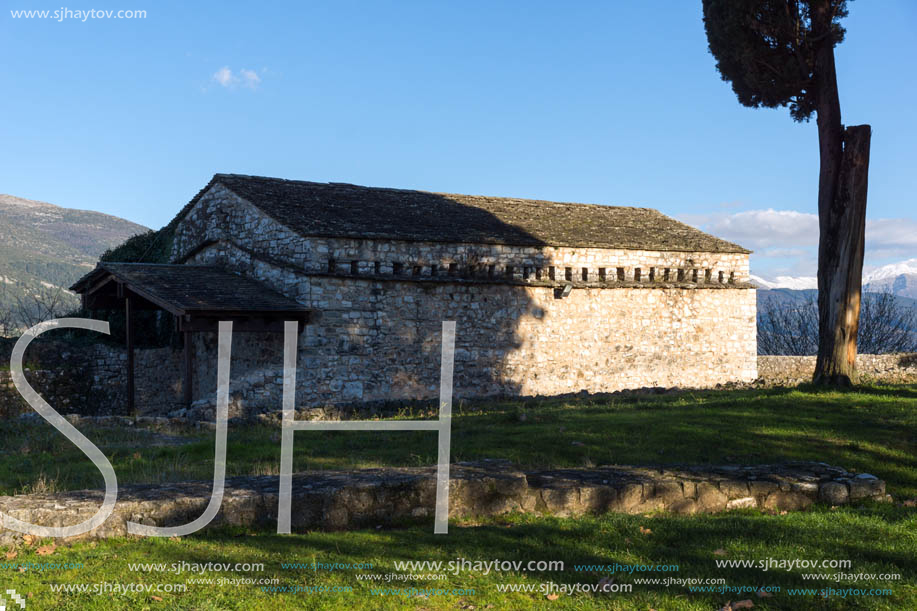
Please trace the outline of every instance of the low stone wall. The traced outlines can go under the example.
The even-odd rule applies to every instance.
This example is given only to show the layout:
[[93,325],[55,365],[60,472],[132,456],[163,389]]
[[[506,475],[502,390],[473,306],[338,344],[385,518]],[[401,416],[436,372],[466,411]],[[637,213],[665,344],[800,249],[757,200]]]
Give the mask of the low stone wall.
[[[181,407],[183,399],[182,386],[182,352],[166,347],[137,349],[134,354],[135,364],[135,403],[138,414],[166,414]],[[93,379],[93,391],[107,402],[106,414],[127,414],[127,354],[125,349],[117,346],[96,345],[91,348],[92,364],[87,372]]]
[[[24,366],[25,378],[45,401],[60,413],[78,413],[82,415],[127,415],[127,356],[125,348],[107,344],[74,345],[37,338],[27,351]],[[136,384],[136,407],[140,414],[168,414],[182,406],[181,352],[169,348],[135,350]],[[9,418],[32,411],[15,388],[9,369],[0,370],[0,417]],[[9,366],[9,355],[4,353],[1,365]]]
[[[28,381],[51,406],[61,413],[77,413],[83,415],[127,415],[126,386],[126,353],[122,347],[102,344],[80,347],[55,344],[41,347],[39,361],[26,364],[25,371]],[[213,391],[215,371],[203,371],[213,365],[196,361],[195,405],[190,412],[183,409],[181,372],[182,353],[170,348],[138,349],[135,353],[137,375],[136,401],[139,414],[152,416],[167,415],[184,417],[190,420],[213,420]],[[258,375],[247,375],[256,368],[239,355],[235,355],[234,374],[231,383],[230,417],[251,417],[264,410],[278,416],[279,395],[282,382],[273,370],[257,371]],[[877,381],[889,383],[917,383],[917,354],[857,355],[857,367],[861,381]],[[815,363],[815,356],[762,356],[757,356],[758,382],[768,385],[794,385],[811,381]],[[312,408],[301,404],[304,419],[333,419],[352,418],[355,414],[376,415],[382,405],[377,402],[364,402],[365,409],[353,410],[355,404],[328,404]],[[13,386],[10,370],[0,370],[0,418],[9,418],[32,411]],[[250,340],[245,334],[238,334],[234,341],[244,347]],[[276,361],[265,357],[264,361],[270,366]],[[264,397],[274,398],[273,403]]]
[[[66,372],[60,372],[40,370],[27,372],[27,378],[30,383],[49,404],[64,412],[80,409],[84,406],[90,394],[91,386],[84,377],[78,377],[70,375]],[[0,370],[0,418],[12,418],[32,410],[16,390],[9,370]]]
[[[614,467],[541,471],[523,471],[502,460],[452,464],[450,476],[450,519],[460,519],[521,512],[567,516],[609,512],[639,513],[659,510],[683,514],[724,511],[739,508],[757,508],[774,511],[804,509],[816,502],[840,505],[864,499],[885,500],[885,483],[870,474],[856,474],[822,463],[799,462],[762,466]],[[435,467],[307,472],[293,475],[292,528],[295,533],[317,529],[334,530],[374,526],[433,516],[435,502]],[[102,538],[127,535],[127,520],[155,526],[177,526],[198,518],[209,502],[212,484],[208,481],[175,484],[121,487],[115,511],[103,525],[81,538]],[[258,476],[227,479],[221,510],[210,526],[229,525],[277,528],[278,476]],[[79,523],[91,517],[102,503],[103,491],[79,491],[54,494],[0,497],[0,511],[21,520],[42,525],[61,526]],[[5,529],[0,534],[0,544],[16,544],[22,535]]]
[[[860,382],[877,381],[891,383],[917,383],[917,353],[909,354],[891,354],[875,355],[863,354],[857,355],[856,365]],[[814,372],[816,360],[816,356],[770,356],[758,355],[758,372],[759,380],[771,385],[794,385],[811,381]]]

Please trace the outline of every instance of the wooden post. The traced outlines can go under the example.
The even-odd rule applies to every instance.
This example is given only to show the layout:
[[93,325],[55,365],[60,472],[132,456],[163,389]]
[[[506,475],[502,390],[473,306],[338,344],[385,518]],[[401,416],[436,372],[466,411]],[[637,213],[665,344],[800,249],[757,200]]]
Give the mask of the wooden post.
[[192,371],[193,367],[192,344],[192,333],[189,329],[185,329],[183,334],[184,340],[184,362],[183,385],[184,404],[186,408],[190,408],[192,403]]
[[125,308],[126,352],[127,350],[127,412],[132,416],[136,416],[135,393],[135,374],[134,351],[134,335],[132,305],[130,296],[125,294],[124,298]]

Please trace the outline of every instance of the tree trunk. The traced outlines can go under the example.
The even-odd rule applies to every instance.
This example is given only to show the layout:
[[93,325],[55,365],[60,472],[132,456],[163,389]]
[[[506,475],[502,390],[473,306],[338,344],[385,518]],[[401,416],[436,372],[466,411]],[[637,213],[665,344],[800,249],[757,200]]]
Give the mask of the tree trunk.
[[820,160],[818,199],[819,229],[818,273],[819,343],[814,381],[819,384],[850,386],[855,373],[856,338],[859,314],[864,237],[870,126],[852,127],[845,131],[842,125],[834,56],[834,45],[830,35],[832,16],[829,2],[819,2],[813,5],[812,19],[813,35],[822,41],[816,52],[814,76]]
[[855,376],[855,363],[860,306],[862,269],[864,252],[869,156],[871,128],[867,125],[849,127],[844,131],[841,162],[832,205],[828,207],[827,214],[820,212],[820,230],[818,276],[819,300],[819,346],[814,379],[814,383],[835,386],[850,386]]

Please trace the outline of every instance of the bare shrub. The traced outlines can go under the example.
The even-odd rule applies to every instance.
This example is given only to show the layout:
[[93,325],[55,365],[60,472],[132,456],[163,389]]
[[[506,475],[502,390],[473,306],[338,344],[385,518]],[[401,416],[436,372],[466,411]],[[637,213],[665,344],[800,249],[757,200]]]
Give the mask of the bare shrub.
[[[818,341],[818,316],[817,293],[811,292],[798,299],[781,303],[774,299],[767,299],[758,309],[758,353],[764,355],[813,355],[817,353]],[[857,345],[857,351],[862,354],[904,353],[917,351],[917,308],[908,306],[889,291],[874,293],[864,293],[861,305]]]
[[16,295],[13,313],[13,320],[20,328],[25,329],[45,321],[63,316],[70,307],[66,294],[61,287],[42,287],[30,289],[24,294]]

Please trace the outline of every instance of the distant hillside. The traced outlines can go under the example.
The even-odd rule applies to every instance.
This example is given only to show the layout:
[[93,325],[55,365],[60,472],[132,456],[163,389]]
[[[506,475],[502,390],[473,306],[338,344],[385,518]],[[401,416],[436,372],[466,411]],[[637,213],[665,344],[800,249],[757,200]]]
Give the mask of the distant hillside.
[[[148,228],[117,217],[96,212],[63,208],[46,203],[0,194],[0,313],[14,308],[18,299],[41,292],[47,293],[65,289],[93,267],[103,252],[124,242],[128,237],[147,232]],[[74,306],[79,301],[69,292],[64,295],[67,305]]]
[[[757,294],[757,302],[760,309],[769,303],[773,302],[779,305],[785,305],[796,306],[817,299],[817,289],[811,289],[799,290],[783,288],[777,289],[758,289]],[[917,309],[917,299],[903,296],[895,294],[895,302],[906,308],[910,308]],[[871,290],[872,285],[863,292],[866,293],[881,293],[883,289]]]
[[875,292],[887,291],[901,297],[905,297],[913,299],[917,299],[917,273],[903,273],[895,276],[880,278],[870,281],[866,286],[867,290]]

